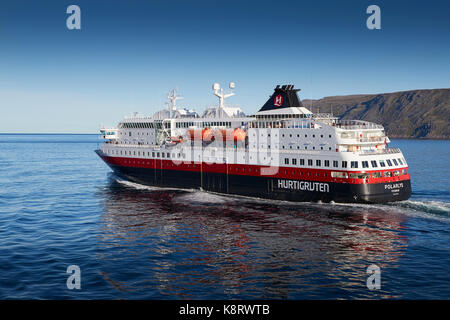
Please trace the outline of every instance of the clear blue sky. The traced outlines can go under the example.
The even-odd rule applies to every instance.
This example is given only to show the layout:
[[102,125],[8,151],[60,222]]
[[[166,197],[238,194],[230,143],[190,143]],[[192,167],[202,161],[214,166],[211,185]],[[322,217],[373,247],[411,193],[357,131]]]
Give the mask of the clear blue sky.
[[[117,0],[113,1],[81,0],[36,1],[1,0],[0,7],[0,132],[55,132],[96,133],[100,123],[115,125],[122,117],[135,111],[150,115],[163,107],[169,88],[178,87],[184,98],[178,105],[192,107],[201,112],[207,105],[217,104],[210,87],[214,81],[226,86],[229,81],[236,81],[235,96],[226,101],[232,105],[238,105],[247,113],[257,112],[277,84],[294,84],[301,89],[301,98],[319,98],[332,95],[390,92],[413,89],[450,87],[450,1],[282,1],[213,1],[149,1]],[[367,30],[365,9],[373,3],[381,7],[381,30]],[[66,9],[71,3],[81,7],[81,30],[68,30],[66,26]]]

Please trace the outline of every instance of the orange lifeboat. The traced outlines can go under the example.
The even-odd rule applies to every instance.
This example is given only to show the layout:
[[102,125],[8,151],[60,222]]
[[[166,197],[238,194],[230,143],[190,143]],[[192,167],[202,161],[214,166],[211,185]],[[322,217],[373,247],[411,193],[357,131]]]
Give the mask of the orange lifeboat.
[[218,134],[217,132],[216,138],[217,138],[221,137],[223,141],[242,141],[244,140],[246,136],[246,132],[239,128],[235,128],[237,129],[218,129]]
[[188,138],[191,140],[196,140],[211,141],[214,137],[213,132],[211,129],[207,128],[203,129],[189,129],[188,132]]

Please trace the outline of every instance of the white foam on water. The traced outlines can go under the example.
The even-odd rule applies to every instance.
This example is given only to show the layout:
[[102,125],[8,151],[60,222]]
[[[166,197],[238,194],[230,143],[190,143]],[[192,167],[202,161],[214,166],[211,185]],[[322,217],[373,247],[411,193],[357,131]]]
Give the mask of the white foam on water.
[[224,195],[208,192],[201,190],[192,190],[192,192],[188,194],[183,194],[173,199],[175,202],[184,203],[188,203],[193,204],[191,203],[208,204],[222,204],[230,201],[230,197],[228,195]]
[[193,189],[189,189],[173,188],[165,187],[149,186],[133,182],[116,177],[115,176],[114,180],[119,183],[128,187],[133,188],[139,190],[159,191],[164,190],[179,190],[189,192],[194,192],[197,190]]
[[268,199],[244,196],[217,193],[196,189],[167,188],[152,186],[148,186],[122,179],[118,177],[114,177],[115,181],[123,185],[139,190],[148,190],[152,191],[169,190],[180,190],[190,192],[187,194],[182,194],[174,198],[173,200],[180,203],[215,204],[220,204],[243,201],[259,204],[280,205],[306,207],[316,207],[343,210],[349,209],[352,211],[368,210],[372,209],[384,211],[388,214],[403,214],[410,216],[442,220],[450,220],[450,203],[441,201],[413,200],[409,200],[384,204],[337,203],[295,202],[282,200]]
[[421,200],[423,201],[415,200],[407,200],[390,204],[390,206],[398,208],[407,213],[411,213],[420,214],[420,216],[429,218],[449,220],[450,218],[450,203],[446,202],[430,200]]

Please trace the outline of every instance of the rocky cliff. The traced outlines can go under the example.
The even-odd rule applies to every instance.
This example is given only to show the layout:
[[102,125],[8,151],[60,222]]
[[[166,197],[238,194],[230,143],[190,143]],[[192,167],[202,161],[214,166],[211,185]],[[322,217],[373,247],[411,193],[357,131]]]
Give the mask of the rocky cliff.
[[326,97],[318,100],[302,100],[303,105],[314,112],[330,112],[331,109],[334,115],[342,119],[353,119],[364,120],[380,124],[384,126],[388,135],[392,138],[421,138],[450,139],[450,89],[433,89],[431,90],[414,90],[401,92],[377,94],[370,94]]

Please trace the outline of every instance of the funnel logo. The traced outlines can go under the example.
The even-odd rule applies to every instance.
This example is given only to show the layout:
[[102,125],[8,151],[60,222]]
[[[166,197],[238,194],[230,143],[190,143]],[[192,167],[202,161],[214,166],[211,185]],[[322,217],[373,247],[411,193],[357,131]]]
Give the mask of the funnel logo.
[[283,99],[282,95],[277,95],[274,99],[274,106],[279,107],[283,104]]

